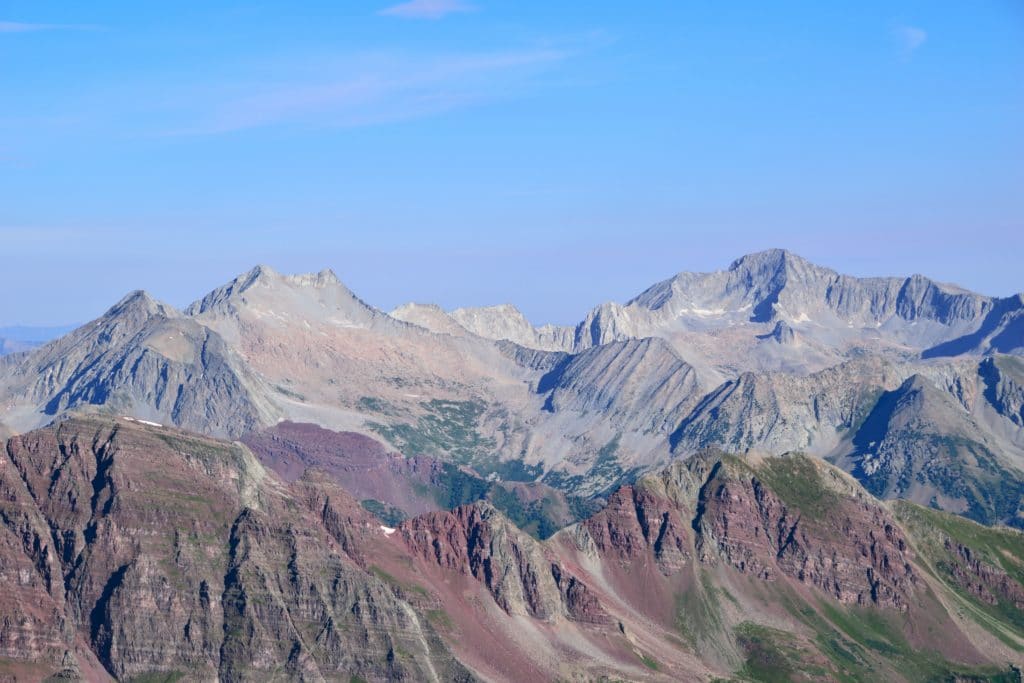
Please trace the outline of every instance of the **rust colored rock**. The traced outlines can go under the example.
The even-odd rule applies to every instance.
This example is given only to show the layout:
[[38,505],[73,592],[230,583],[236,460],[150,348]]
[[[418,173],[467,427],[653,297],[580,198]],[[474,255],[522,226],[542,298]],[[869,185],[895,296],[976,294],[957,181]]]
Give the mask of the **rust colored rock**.
[[[889,513],[875,502],[848,496],[835,495],[807,510],[786,502],[766,485],[755,471],[722,465],[716,468],[702,489],[695,524],[699,531],[698,545],[703,560],[713,562],[718,557],[739,570],[765,580],[775,580],[781,573],[818,588],[844,604],[867,604],[906,609],[918,577],[912,565],[913,556],[901,531]],[[800,483],[807,487],[823,486],[822,482],[811,479]]]

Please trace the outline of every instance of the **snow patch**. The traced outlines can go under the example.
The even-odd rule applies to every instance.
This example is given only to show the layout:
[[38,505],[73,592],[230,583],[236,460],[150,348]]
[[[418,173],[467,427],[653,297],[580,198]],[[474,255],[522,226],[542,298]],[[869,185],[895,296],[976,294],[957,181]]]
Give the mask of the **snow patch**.
[[393,528],[382,525],[380,525],[380,529],[383,531],[386,536],[390,536],[398,530],[395,528]]
[[164,426],[159,423],[151,421],[136,418],[128,416],[122,416],[122,419],[128,421],[146,425],[161,428]]
[[706,317],[717,316],[725,314],[726,310],[721,308],[715,309],[690,308],[688,309],[682,309],[681,313],[685,313],[695,315],[701,317]]

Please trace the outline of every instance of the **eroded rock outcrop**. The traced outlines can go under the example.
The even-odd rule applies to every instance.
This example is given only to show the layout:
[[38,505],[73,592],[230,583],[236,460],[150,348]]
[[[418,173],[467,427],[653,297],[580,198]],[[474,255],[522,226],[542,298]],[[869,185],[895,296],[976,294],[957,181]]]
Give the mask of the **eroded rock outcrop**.
[[685,565],[690,555],[685,512],[668,500],[660,498],[643,487],[625,486],[612,494],[605,509],[580,524],[577,534],[578,543],[585,549],[607,561],[614,560],[627,564],[646,554],[653,555],[661,570],[667,574],[675,573]]
[[540,619],[551,620],[560,616],[580,621],[603,623],[609,618],[585,583],[550,558],[541,544],[517,529],[490,504],[482,502],[457,508],[450,512],[430,513],[404,523],[400,528],[404,540],[410,551],[431,561],[445,570],[472,577],[484,584],[498,605],[510,615],[525,614]]
[[[954,678],[978,665],[1003,666],[1024,636],[1017,623],[1024,610],[1024,591],[1017,568],[1024,563],[1024,536],[1007,529],[985,529],[918,506],[881,504],[835,467],[805,456],[737,458],[709,450],[614,492],[605,509],[544,542],[532,538],[486,501],[422,515],[394,527],[382,526],[324,472],[311,469],[291,483],[266,470],[246,447],[126,419],[82,418],[10,439],[0,456],[0,661],[18,680],[182,677],[187,680],[281,680],[452,681],[622,677],[640,680],[699,680],[738,673],[747,658],[763,653],[811,676],[916,680],[900,668],[917,650],[942,652],[935,670]],[[857,650],[858,633],[843,619],[868,619],[885,641]],[[988,611],[984,628],[974,628],[971,610],[948,611],[963,600]],[[831,638],[856,658],[838,658],[819,639]]]
[[75,419],[10,440],[0,466],[0,571],[14,588],[0,602],[0,656],[50,666],[49,673],[78,670],[89,680],[180,674],[196,679],[333,679],[357,676],[367,680],[467,680],[470,674],[455,660],[433,630],[388,584],[361,568],[361,540],[378,527],[344,491],[308,478],[289,487],[267,474],[245,447],[121,419]]
[[721,461],[701,490],[694,526],[699,532],[698,547],[704,561],[714,561],[716,555],[741,571],[772,581],[781,573],[814,586],[845,604],[869,604],[906,609],[918,579],[912,563],[913,555],[901,530],[888,512],[874,501],[838,493],[819,476],[818,464],[804,457],[765,460],[756,470],[734,460]]
[[1024,611],[1024,587],[1007,574],[1007,572],[982,558],[974,549],[947,537],[944,544],[946,550],[950,553],[952,561],[945,564],[945,568],[957,585],[980,600],[991,605],[1004,601],[1010,603],[1018,610]]

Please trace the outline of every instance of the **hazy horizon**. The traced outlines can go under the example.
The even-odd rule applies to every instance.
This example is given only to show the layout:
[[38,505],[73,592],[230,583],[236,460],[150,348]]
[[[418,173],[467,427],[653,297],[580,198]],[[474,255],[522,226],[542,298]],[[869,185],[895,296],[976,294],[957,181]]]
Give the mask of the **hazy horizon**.
[[[576,325],[592,308],[609,301],[624,303],[651,286],[685,271],[677,271],[654,278],[634,291],[619,297],[596,300],[589,303],[574,316],[570,315],[562,320],[535,319],[521,303],[513,299],[471,304],[446,304],[413,296],[383,304],[376,301],[350,284],[341,272],[330,266],[301,270],[283,269],[271,262],[254,263],[251,267],[225,277],[217,283],[182,299],[173,300],[163,296],[158,292],[140,288],[130,288],[91,314],[79,320],[48,323],[25,324],[0,320],[0,336],[15,340],[32,341],[32,331],[52,332],[52,336],[64,333],[99,316],[123,298],[136,291],[143,290],[156,299],[181,309],[200,299],[214,289],[226,284],[259,266],[268,267],[282,275],[308,274],[330,269],[357,296],[370,305],[387,313],[406,303],[436,304],[449,311],[462,307],[488,306],[510,304],[521,310],[536,327],[548,323],[559,325]],[[915,274],[922,275],[942,284],[964,286],[960,283],[934,278],[925,273],[860,273],[850,272],[808,259],[816,265],[833,269],[841,274],[859,277],[908,277]],[[725,270],[737,259],[755,252],[744,252],[717,266],[692,269],[688,272],[709,272]],[[782,247],[771,247],[768,249],[782,249],[803,258],[804,254]],[[1024,293],[1022,289],[1004,296],[1011,296]],[[987,292],[977,292],[984,295],[997,296]]]
[[720,269],[742,254],[781,245],[815,262],[852,275],[924,275],[990,295],[1008,296],[1024,288],[1018,264],[1024,241],[1024,10],[1006,0],[964,5],[873,1],[840,10],[817,3],[629,6],[601,1],[580,7],[502,0],[307,2],[301,14],[282,1],[220,7],[189,1],[170,11],[139,3],[17,0],[0,14],[0,211],[0,243],[7,258],[0,272],[0,325],[55,325],[90,319],[133,288],[180,306],[263,261],[286,273],[333,268],[351,289],[383,310],[414,299],[450,308],[512,302],[534,322],[572,323],[597,302],[626,299],[675,272]]

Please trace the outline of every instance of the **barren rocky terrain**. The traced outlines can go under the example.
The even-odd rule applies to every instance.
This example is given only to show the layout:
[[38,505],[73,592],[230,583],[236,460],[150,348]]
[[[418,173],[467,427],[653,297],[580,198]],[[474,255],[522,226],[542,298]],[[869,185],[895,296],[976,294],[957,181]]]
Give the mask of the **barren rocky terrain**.
[[386,314],[361,300],[330,271],[292,277],[258,266],[181,311],[142,292],[130,293],[100,317],[47,344],[0,357],[0,524],[0,573],[9,587],[0,603],[0,677],[140,680],[1019,680],[1024,648],[1024,306],[1020,296],[996,299],[919,277],[857,279],[775,249],[742,257],[720,272],[678,274],[625,302],[598,305],[577,326],[533,326],[513,305],[451,310],[411,303]]
[[[906,502],[880,503],[843,472],[814,457],[743,458],[705,451],[613,492],[605,508],[539,542],[486,500],[421,514],[389,527],[368,511],[327,472],[311,469],[293,479],[268,470],[246,446],[123,418],[72,418],[9,440],[0,461],[0,557],[5,584],[0,660],[5,675],[37,681],[48,676],[94,680],[554,680],[558,679],[701,680],[733,676],[761,680],[1012,680],[1024,649],[1024,537],[1014,529],[992,528]],[[348,449],[380,457],[379,446],[353,440]]]

